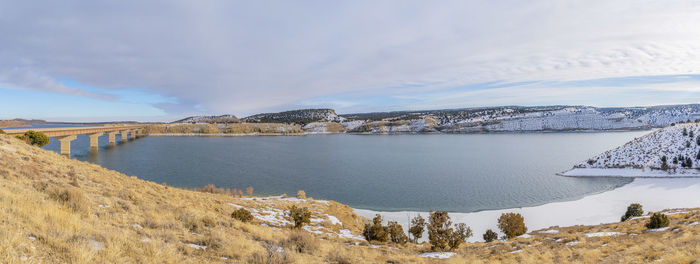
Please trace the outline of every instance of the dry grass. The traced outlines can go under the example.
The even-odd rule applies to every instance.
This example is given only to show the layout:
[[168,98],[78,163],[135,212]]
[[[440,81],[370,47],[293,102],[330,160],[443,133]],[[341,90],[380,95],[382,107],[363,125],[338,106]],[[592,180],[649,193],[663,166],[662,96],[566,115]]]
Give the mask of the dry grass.
[[[138,179],[91,164],[70,159],[27,145],[16,139],[0,134],[0,263],[388,263],[566,263],[643,263],[657,261],[664,263],[689,263],[700,255],[700,225],[688,225],[700,219],[700,210],[694,209],[687,212],[668,215],[671,222],[669,232],[645,232],[643,218],[607,225],[558,228],[559,234],[532,233],[534,238],[486,243],[465,243],[457,250],[458,254],[447,260],[425,259],[417,255],[430,249],[426,244],[408,244],[404,246],[386,245],[374,248],[363,242],[335,236],[317,235],[280,226],[264,226],[258,221],[243,223],[232,218],[231,214],[236,208],[229,203],[249,208],[286,210],[292,202],[284,199],[240,198],[217,192],[200,192],[175,188]],[[327,214],[335,216],[354,234],[360,234],[365,219],[355,215],[350,207],[342,204],[305,199],[294,204],[310,208],[314,217]],[[624,235],[609,237],[586,237],[584,233],[611,231],[637,235]],[[341,228],[326,221],[321,224],[330,231]],[[571,241],[580,241],[574,245],[565,245]],[[208,247],[197,250],[193,245]]]

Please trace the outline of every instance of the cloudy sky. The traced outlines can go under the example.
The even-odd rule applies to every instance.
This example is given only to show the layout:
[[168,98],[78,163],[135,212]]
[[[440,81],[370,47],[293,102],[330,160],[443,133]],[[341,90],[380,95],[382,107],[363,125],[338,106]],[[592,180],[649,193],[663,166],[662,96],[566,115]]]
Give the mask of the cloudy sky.
[[21,117],[77,121],[115,120],[166,121],[183,116],[203,114],[232,114],[243,116],[260,112],[319,107],[335,108],[341,113],[411,109],[425,109],[506,105],[540,105],[563,104],[613,106],[700,103],[700,1],[589,0],[581,1],[360,1],[10,1],[0,0],[0,119]]

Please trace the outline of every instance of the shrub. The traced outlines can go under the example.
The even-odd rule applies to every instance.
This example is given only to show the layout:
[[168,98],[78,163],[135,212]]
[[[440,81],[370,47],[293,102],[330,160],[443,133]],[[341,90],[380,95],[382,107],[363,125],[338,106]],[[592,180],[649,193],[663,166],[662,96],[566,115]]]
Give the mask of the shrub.
[[238,220],[242,222],[248,222],[252,220],[253,218],[252,214],[247,209],[243,208],[240,208],[236,210],[231,214],[231,217]]
[[449,244],[451,250],[457,249],[462,243],[466,242],[467,239],[472,236],[472,232],[470,228],[463,223],[458,223],[460,224],[457,224],[448,241],[448,246]]
[[642,205],[641,205],[637,203],[632,203],[634,204],[630,204],[627,208],[627,210],[625,213],[621,218],[621,222],[623,222],[627,220],[632,217],[635,217],[640,216],[643,214],[643,210]]
[[364,228],[363,235],[367,241],[372,241],[385,242],[389,240],[389,234],[386,229],[382,224],[382,219],[381,215],[377,214],[374,219],[373,217],[372,223],[367,223]]
[[412,219],[411,218],[411,223],[408,232],[413,236],[412,240],[414,243],[418,241],[422,236],[424,232],[425,226],[426,225],[425,220],[421,215],[419,215]]
[[42,147],[48,144],[49,143],[49,139],[44,133],[31,130],[25,132],[23,140],[24,139],[28,143],[35,146]]
[[0,134],[7,134],[3,131],[5,130],[0,129]]
[[254,190],[252,186],[250,186],[246,188],[246,192],[250,198],[251,197],[253,196],[253,190]]
[[303,190],[299,190],[297,193],[296,197],[299,199],[306,199],[306,194]]
[[498,226],[501,231],[505,234],[508,239],[519,236],[527,232],[527,228],[524,223],[524,218],[518,213],[504,213],[499,217],[498,222]]
[[661,213],[654,213],[646,224],[645,226],[650,229],[653,229],[665,227],[669,226],[670,221],[668,220],[667,216]]
[[472,235],[472,230],[463,223],[457,224],[455,229],[452,228],[450,218],[447,212],[441,211],[430,212],[429,223],[427,227],[429,236],[429,241],[431,245],[431,250],[435,250],[442,251],[448,249],[455,249],[469,237]]
[[288,215],[289,220],[293,222],[293,228],[300,228],[304,226],[302,225],[308,224],[310,223],[311,213],[306,207],[297,207],[296,205],[292,205],[287,213]]
[[498,237],[497,233],[490,229],[489,229],[483,234],[483,238],[487,244],[488,243],[491,242],[497,239]]
[[402,227],[398,222],[394,221],[390,221],[387,226],[386,229],[390,236],[391,241],[394,243],[401,244],[405,244],[408,240],[407,236],[406,236]]
[[284,247],[300,253],[312,254],[318,249],[319,245],[318,241],[311,235],[304,231],[296,231],[292,232],[288,239],[283,242]]

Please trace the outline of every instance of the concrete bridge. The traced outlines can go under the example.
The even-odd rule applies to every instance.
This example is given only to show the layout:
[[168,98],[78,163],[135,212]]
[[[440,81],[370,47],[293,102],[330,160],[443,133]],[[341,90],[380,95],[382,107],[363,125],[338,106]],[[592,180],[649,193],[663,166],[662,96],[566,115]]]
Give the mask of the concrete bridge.
[[44,133],[46,136],[56,138],[60,143],[60,154],[67,156],[70,156],[70,142],[76,139],[78,134],[86,134],[90,139],[90,144],[91,152],[97,152],[98,148],[98,138],[106,133],[108,136],[109,145],[113,146],[116,142],[116,134],[121,134],[121,140],[124,144],[130,139],[135,139],[136,137],[145,135],[145,129],[146,125],[128,125],[124,126],[107,126],[83,127],[42,128],[10,129],[4,130],[7,135],[14,136],[19,136],[24,135],[25,132],[31,130]]

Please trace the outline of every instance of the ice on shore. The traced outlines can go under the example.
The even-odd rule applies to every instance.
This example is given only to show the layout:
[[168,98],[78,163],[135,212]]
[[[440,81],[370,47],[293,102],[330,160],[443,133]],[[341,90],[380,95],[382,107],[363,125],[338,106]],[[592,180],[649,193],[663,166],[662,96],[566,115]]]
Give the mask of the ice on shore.
[[[497,219],[502,213],[513,212],[522,214],[529,230],[537,230],[555,226],[592,225],[619,222],[620,217],[630,203],[639,203],[643,205],[645,211],[659,211],[672,208],[692,208],[700,206],[700,178],[637,178],[631,183],[616,189],[607,192],[591,195],[573,201],[557,202],[531,207],[484,211],[469,213],[449,213],[453,223],[466,223],[473,231],[474,236],[469,241],[481,241],[481,235],[488,229],[497,230]],[[386,221],[397,221],[407,230],[407,217],[419,214],[426,216],[429,212],[382,212],[360,209],[354,209],[357,214],[371,219],[377,213],[381,214]]]

